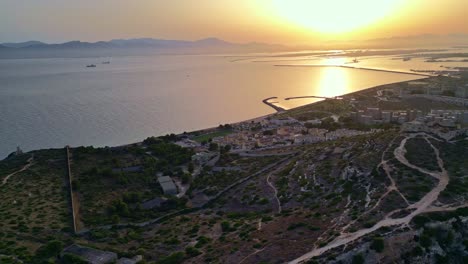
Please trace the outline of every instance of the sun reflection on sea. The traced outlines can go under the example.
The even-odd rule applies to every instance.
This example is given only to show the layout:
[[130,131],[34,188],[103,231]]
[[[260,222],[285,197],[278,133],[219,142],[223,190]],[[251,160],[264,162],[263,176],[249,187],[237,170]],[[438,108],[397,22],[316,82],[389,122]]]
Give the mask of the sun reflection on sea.
[[[350,88],[350,83],[349,69],[340,67],[328,66],[319,67],[320,70],[316,74],[307,76],[304,80],[300,94],[294,94],[292,99],[286,100],[280,97],[276,101],[275,105],[288,109],[323,100],[323,98],[314,98],[314,96],[321,97],[333,97],[343,95],[352,91]],[[304,98],[294,98],[295,96],[300,97],[306,97]],[[333,62],[341,62],[337,60]]]
[[348,92],[348,75],[346,69],[338,67],[325,67],[321,69],[321,75],[318,87],[318,95],[326,97],[330,97],[342,95]]

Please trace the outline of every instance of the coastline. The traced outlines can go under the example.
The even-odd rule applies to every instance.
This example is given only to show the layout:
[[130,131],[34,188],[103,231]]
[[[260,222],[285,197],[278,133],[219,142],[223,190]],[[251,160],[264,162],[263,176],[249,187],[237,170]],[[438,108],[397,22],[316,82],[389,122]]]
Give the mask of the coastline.
[[[321,99],[321,100],[307,104],[288,109],[283,110],[287,111],[304,107],[318,103],[324,100],[339,100],[338,98],[342,99],[343,97],[350,96],[364,92],[372,91],[372,90],[376,89],[380,89],[380,87],[387,85],[392,85],[409,82],[410,81],[399,81],[401,82],[396,82],[385,84],[370,87],[357,91],[355,91],[341,95],[333,96],[334,97],[316,96],[298,96],[288,97],[284,99],[286,100],[303,99],[307,99],[312,98]],[[429,75],[430,76],[424,76],[417,80],[420,80],[426,79],[432,77],[434,77]],[[263,101],[271,99],[276,99],[279,97],[270,97],[263,100]],[[246,121],[242,121],[238,123],[245,122]],[[281,111],[277,111],[278,114]],[[271,115],[266,115],[269,116]]]
[[[259,121],[263,119],[274,115],[278,113],[288,111],[299,108],[308,106],[322,102],[322,100],[287,109],[279,107],[268,101],[272,99],[276,99],[279,97],[272,96],[274,97],[269,97],[262,100],[262,104],[263,103],[269,106],[275,110],[275,112],[270,114],[254,117],[250,119],[243,120],[238,122],[230,123],[232,125],[236,125],[241,123],[248,122]],[[378,89],[384,85],[389,85],[408,82],[409,81],[400,81],[402,82],[397,82],[375,86],[337,96],[331,99],[338,97],[343,98],[341,97],[349,96],[363,92],[367,92],[373,89]],[[209,133],[218,128],[217,126],[191,131],[186,133]],[[143,139],[140,141],[124,144],[119,145],[109,146],[109,148],[119,148],[141,144],[143,141]],[[287,67],[322,67],[324,66],[309,65],[311,66],[293,65],[276,65],[274,66]],[[404,73],[407,74],[413,75],[424,76],[420,79],[425,79],[433,76],[431,75],[418,74]],[[12,152],[2,159],[0,161],[7,159],[13,152]],[[41,150],[43,149],[35,149],[26,152],[28,153],[34,151]],[[173,133],[178,135],[182,135],[185,133]],[[328,66],[331,67],[341,67],[339,66]],[[81,146],[71,146],[72,148]],[[159,136],[157,135],[152,135],[157,137]],[[301,96],[304,97],[310,97],[308,96]],[[394,73],[400,73],[399,71]],[[293,97],[287,97],[290,98],[295,98]],[[380,69],[376,71],[381,71]],[[160,136],[165,136],[163,135],[158,135]]]

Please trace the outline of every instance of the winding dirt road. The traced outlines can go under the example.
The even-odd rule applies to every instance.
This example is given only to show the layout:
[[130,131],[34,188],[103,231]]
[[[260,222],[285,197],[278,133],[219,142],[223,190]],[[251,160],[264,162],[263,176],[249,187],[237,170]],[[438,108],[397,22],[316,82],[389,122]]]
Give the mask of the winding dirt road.
[[26,161],[29,162],[25,165],[19,170],[12,173],[8,175],[2,180],[2,184],[0,186],[1,187],[7,183],[10,178],[18,173],[19,173],[26,170],[33,165],[33,161],[34,157],[32,156]]
[[268,185],[273,189],[274,193],[275,200],[277,201],[278,207],[278,213],[281,213],[282,210],[281,203],[277,195],[278,193],[277,189],[276,188],[270,181],[271,173],[267,176],[267,179],[266,180]]
[[[352,242],[383,227],[403,225],[408,225],[410,222],[416,215],[433,210],[430,206],[437,200],[439,195],[446,187],[449,181],[448,174],[444,167],[443,160],[440,158],[439,151],[427,138],[425,134],[420,133],[410,135],[401,141],[399,147],[395,149],[394,154],[395,158],[403,164],[420,172],[431,176],[439,180],[438,185],[428,193],[419,201],[407,207],[407,209],[414,209],[407,217],[393,219],[389,217],[391,213],[387,215],[384,219],[369,228],[362,229],[352,233],[343,233],[325,246],[320,248],[316,248],[300,257],[289,262],[290,263],[301,263],[332,249]],[[405,146],[408,139],[422,135],[434,151],[436,155],[437,161],[440,171],[430,171],[410,163],[405,156],[406,150]],[[392,185],[394,185],[393,179],[391,177]]]

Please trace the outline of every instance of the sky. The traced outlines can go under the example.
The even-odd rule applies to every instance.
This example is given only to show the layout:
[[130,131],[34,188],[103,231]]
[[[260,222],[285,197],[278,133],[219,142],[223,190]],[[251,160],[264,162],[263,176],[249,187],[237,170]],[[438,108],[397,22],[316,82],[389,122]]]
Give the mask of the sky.
[[137,38],[144,37],[193,40],[209,37],[215,37],[234,42],[258,42],[297,45],[332,41],[360,40],[426,34],[468,34],[468,24],[465,19],[468,9],[468,0],[171,0],[24,0],[0,0],[0,42],[16,42],[30,40],[37,40],[53,43],[75,40],[94,41],[122,38]]

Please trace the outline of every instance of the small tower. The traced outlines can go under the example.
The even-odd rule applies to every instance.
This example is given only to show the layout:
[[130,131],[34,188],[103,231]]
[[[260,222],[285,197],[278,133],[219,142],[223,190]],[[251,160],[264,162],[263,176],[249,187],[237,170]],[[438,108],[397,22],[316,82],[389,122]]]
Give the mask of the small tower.
[[19,146],[18,145],[15,153],[17,156],[24,154],[23,153],[23,152]]

